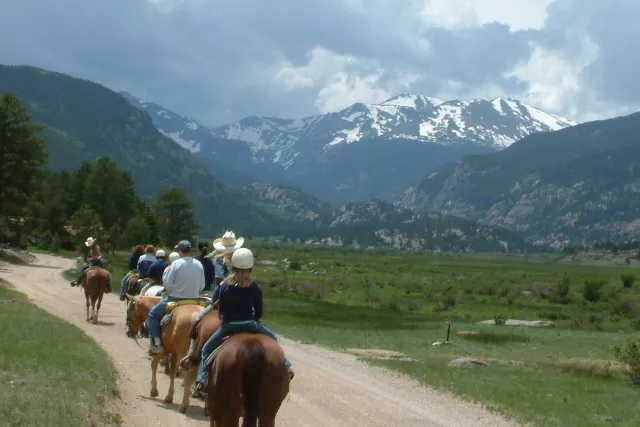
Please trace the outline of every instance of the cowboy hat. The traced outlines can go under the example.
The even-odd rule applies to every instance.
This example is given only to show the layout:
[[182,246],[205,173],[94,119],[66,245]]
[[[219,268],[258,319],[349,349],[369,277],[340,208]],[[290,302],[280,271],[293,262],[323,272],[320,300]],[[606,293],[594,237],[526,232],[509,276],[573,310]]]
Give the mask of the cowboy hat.
[[244,242],[244,237],[236,238],[235,234],[231,231],[226,231],[221,238],[218,238],[213,241],[213,247],[217,250],[224,253],[232,253],[237,249],[243,246]]
[[90,247],[95,243],[96,239],[95,239],[92,237],[88,237],[85,242],[85,246]]

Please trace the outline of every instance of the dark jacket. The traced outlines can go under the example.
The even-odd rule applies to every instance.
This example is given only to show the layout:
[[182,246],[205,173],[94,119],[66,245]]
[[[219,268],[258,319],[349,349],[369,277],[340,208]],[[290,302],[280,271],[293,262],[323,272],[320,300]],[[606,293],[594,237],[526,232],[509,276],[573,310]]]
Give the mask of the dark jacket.
[[153,282],[162,284],[163,283],[162,279],[164,271],[169,265],[169,263],[165,261],[157,261],[149,267],[148,276],[151,280]]
[[206,258],[201,255],[196,256],[192,257],[197,260],[202,264],[204,272],[205,284],[204,291],[210,291],[212,288],[214,277],[214,270],[215,270],[213,261],[209,258]]

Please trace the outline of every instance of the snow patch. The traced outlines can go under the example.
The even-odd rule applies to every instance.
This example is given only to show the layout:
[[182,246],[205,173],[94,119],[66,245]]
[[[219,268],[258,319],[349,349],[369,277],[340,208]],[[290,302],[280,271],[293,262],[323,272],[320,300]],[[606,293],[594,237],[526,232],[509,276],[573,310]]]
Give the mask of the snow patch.
[[193,121],[189,121],[186,125],[186,127],[192,130],[196,130],[198,129],[198,125],[197,123]]

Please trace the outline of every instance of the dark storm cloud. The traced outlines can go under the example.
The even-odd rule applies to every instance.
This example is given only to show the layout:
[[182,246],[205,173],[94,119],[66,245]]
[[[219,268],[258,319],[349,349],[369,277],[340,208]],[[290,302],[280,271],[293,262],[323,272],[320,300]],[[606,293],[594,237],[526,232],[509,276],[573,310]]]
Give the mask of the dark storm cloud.
[[274,73],[281,62],[286,61],[294,66],[306,66],[313,48],[317,46],[362,60],[349,64],[349,71],[367,74],[383,70],[380,81],[391,92],[399,74],[410,72],[422,76],[410,89],[429,95],[435,95],[446,82],[455,81],[462,95],[486,86],[498,86],[515,98],[526,89],[527,83],[502,74],[530,58],[533,42],[565,53],[568,59],[582,55],[581,37],[588,33],[600,49],[600,58],[584,71],[582,80],[596,90],[602,100],[631,104],[640,102],[640,84],[635,77],[640,69],[640,59],[634,54],[639,32],[632,17],[640,15],[640,2],[621,0],[615,2],[560,0],[550,6],[548,19],[543,30],[512,31],[505,24],[493,23],[479,27],[459,29],[426,28],[418,16],[418,2],[411,0],[325,0],[321,1],[275,0],[224,1],[220,0],[182,0],[158,5],[146,0],[87,1],[83,0],[8,0],[0,2],[0,63],[34,65],[97,81],[116,90],[125,90],[211,124],[220,124],[254,114],[274,116],[295,117],[317,113],[315,102],[324,81],[319,80],[313,85],[286,91],[274,81]]

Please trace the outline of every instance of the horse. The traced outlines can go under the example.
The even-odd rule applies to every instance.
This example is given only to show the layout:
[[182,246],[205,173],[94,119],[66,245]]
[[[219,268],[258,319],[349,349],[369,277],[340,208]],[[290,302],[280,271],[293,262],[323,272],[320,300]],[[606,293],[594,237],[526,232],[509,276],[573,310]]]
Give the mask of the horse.
[[[151,296],[134,296],[127,294],[125,294],[127,304],[126,317],[126,333],[128,337],[135,339],[138,334],[148,337],[147,318],[148,320],[149,311],[160,301],[161,297]],[[170,355],[166,355],[163,361],[164,373],[168,375],[170,374],[169,368]],[[176,375],[179,378],[181,375],[180,369]]]
[[[178,369],[178,363],[187,353],[190,344],[188,334],[194,317],[205,309],[201,305],[193,304],[184,304],[176,307],[162,319],[161,334],[164,353],[154,354],[151,364],[152,375],[150,397],[158,397],[157,380],[157,368],[160,361],[165,355],[170,355],[170,387],[163,402],[172,404],[173,400],[175,379]],[[145,319],[153,305],[148,299],[158,297],[140,297],[126,294],[126,298],[131,303],[128,309],[130,311],[127,332],[128,336],[135,337],[135,332],[141,323]],[[185,413],[189,405],[190,389],[196,378],[196,368],[183,372],[183,399],[179,409],[179,413]]]
[[207,366],[208,376],[206,384],[207,400],[204,413],[210,415],[210,427],[237,427],[241,416],[243,417],[242,427],[267,427],[275,427],[276,414],[289,391],[290,380],[285,363],[284,351],[276,341],[262,334],[240,333],[228,337],[217,351],[212,354],[213,361]]
[[198,322],[193,322],[189,335],[190,339],[196,339],[196,346],[192,356],[183,358],[180,362],[180,366],[184,369],[188,369],[199,365],[202,348],[215,331],[220,328],[221,321],[220,320],[219,313],[216,303],[213,310],[206,315]]
[[[83,287],[86,301],[86,321],[92,321],[92,323],[97,324],[98,316],[104,294],[109,285],[110,275],[108,271],[98,266],[91,266],[84,273],[81,286]],[[89,309],[91,305],[91,314],[90,316]]]
[[132,295],[139,295],[142,288],[148,279],[144,279],[139,282],[139,273],[132,273],[127,279],[126,284],[125,293]]

